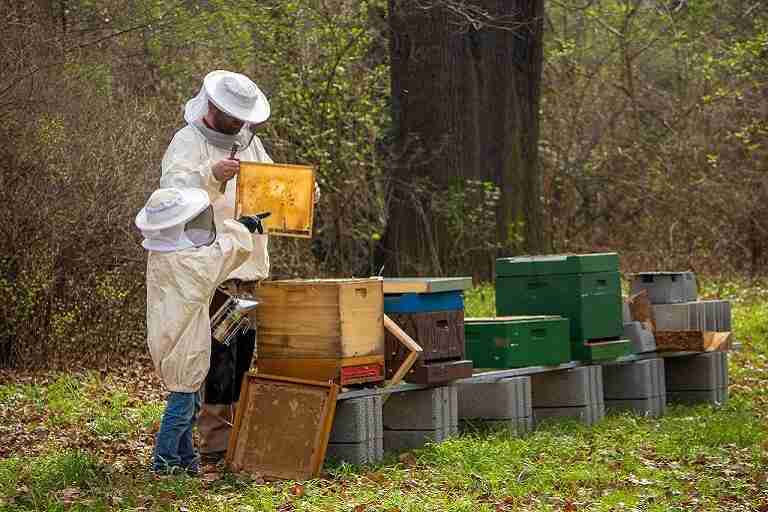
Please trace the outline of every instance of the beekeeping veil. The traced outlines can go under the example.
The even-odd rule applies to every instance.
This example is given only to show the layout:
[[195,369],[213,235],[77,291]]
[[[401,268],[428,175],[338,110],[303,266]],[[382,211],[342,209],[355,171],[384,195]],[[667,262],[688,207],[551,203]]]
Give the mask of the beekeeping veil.
[[216,239],[216,232],[213,211],[207,193],[199,189],[185,189],[163,188],[155,191],[135,219],[135,223],[145,238],[142,245],[145,249],[160,252],[170,252],[209,245]]
[[270,115],[270,106],[266,97],[254,82],[244,75],[224,70],[218,70],[208,73],[198,94],[186,103],[184,113],[185,120],[203,134],[212,144],[228,150],[236,139],[242,147],[244,143],[249,142],[247,138],[240,140],[245,134],[228,135],[219,133],[206,127],[201,119],[207,114],[209,101],[224,113],[244,122],[246,127],[250,124],[258,124],[267,120]]

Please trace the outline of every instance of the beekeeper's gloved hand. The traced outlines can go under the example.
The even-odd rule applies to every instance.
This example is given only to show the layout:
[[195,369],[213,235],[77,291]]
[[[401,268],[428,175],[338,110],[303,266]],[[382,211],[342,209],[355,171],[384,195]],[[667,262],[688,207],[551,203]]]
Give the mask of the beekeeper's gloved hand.
[[258,231],[259,235],[264,233],[264,228],[262,223],[262,219],[266,218],[271,214],[268,212],[266,213],[260,214],[253,216],[242,216],[236,220],[244,225],[251,233]]

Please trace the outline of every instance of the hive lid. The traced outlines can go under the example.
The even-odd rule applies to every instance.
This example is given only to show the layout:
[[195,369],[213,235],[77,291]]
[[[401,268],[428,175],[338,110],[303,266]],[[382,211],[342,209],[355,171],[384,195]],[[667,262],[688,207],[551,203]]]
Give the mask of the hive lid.
[[532,315],[530,316],[512,316],[490,317],[469,317],[464,319],[464,324],[466,325],[470,324],[474,325],[483,324],[500,324],[523,323],[530,323],[544,321],[564,320],[566,318],[555,315]]
[[500,258],[496,260],[496,277],[511,277],[591,273],[600,272],[619,271],[618,253],[569,254],[513,257],[507,258]]
[[461,291],[472,288],[472,277],[440,277],[436,278],[416,277],[405,277],[403,278],[384,278],[384,294],[391,294],[416,293],[436,293],[452,291]]

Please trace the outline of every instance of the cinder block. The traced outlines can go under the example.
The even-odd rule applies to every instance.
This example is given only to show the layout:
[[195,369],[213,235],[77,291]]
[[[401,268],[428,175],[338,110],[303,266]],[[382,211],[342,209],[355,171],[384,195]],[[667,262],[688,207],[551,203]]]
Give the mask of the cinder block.
[[637,399],[610,399],[606,398],[605,402],[606,414],[617,413],[631,411],[637,414],[649,417],[662,417],[666,411],[666,395],[658,396]]
[[542,421],[559,418],[574,418],[587,425],[592,425],[603,419],[605,415],[605,407],[603,402],[587,406],[569,407],[533,408],[534,424],[539,425]]
[[667,391],[667,403],[684,404],[694,404],[707,403],[718,406],[726,404],[728,400],[729,394],[728,387],[704,390]]
[[616,364],[607,364],[603,366],[603,374],[604,396],[607,405],[607,400],[632,400],[663,396],[666,392],[664,361],[660,358],[656,358]]
[[352,464],[373,464],[379,462],[383,459],[383,438],[381,437],[354,443],[333,443],[329,442],[326,453],[326,460],[339,462],[343,461]]
[[604,399],[603,394],[602,367],[597,365],[591,365],[566,370],[540,373],[531,376],[532,408],[552,408],[590,406],[603,403]]
[[654,335],[652,331],[645,329],[642,323],[638,321],[632,321],[623,323],[623,338],[629,339],[631,343],[633,353],[640,354],[638,353],[652,352],[656,350],[656,344]]
[[420,390],[393,393],[384,404],[383,408],[384,450],[389,451],[398,451],[417,448],[430,441],[439,442],[458,433],[458,401],[456,385],[451,385]]
[[443,430],[447,432],[456,431],[458,422],[458,400],[456,386],[452,385],[426,389],[395,393],[390,396],[383,405],[383,428],[391,430]]
[[458,414],[459,420],[471,420],[475,419],[490,420],[504,420],[531,417],[531,378],[527,376],[504,379],[496,382],[476,383],[457,383],[458,405]]
[[727,352],[710,352],[693,356],[664,358],[666,387],[667,394],[680,391],[705,391],[722,388],[727,388],[729,384]]
[[520,436],[531,431],[533,427],[533,417],[531,411],[531,416],[522,418],[516,418],[501,420],[471,419],[465,420],[459,419],[459,427],[461,432],[475,432],[483,430],[502,430],[507,431],[515,435]]
[[384,450],[387,452],[397,452],[420,448],[426,444],[432,442],[441,442],[455,435],[459,431],[451,432],[442,429],[436,430],[384,430]]
[[647,290],[649,301],[653,304],[664,304],[694,301],[697,299],[697,286],[695,276],[693,272],[642,272],[644,273],[633,274],[631,284],[631,294],[635,294],[643,290]]
[[329,440],[332,443],[356,443],[383,437],[382,410],[382,396],[370,396],[338,401]]

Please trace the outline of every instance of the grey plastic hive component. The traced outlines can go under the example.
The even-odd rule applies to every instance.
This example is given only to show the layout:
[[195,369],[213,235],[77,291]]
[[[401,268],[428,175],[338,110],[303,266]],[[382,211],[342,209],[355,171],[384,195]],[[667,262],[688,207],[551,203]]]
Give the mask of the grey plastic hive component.
[[699,301],[674,304],[661,304],[653,305],[653,312],[656,329],[661,331],[678,330],[689,330],[725,332],[731,330],[731,305],[729,301],[723,300],[711,300],[709,301]]
[[637,321],[631,321],[633,322],[624,323],[623,330],[623,338],[630,340],[633,353],[638,354],[648,352],[652,352],[656,350],[656,344],[653,332],[645,328],[641,322]]
[[590,365],[566,370],[536,374],[531,376],[531,391],[533,408],[584,406],[603,403],[603,392],[602,367],[598,365]]
[[604,365],[603,370],[604,396],[606,401],[611,400],[636,400],[662,396],[666,393],[664,361],[660,358],[655,358],[624,363]]
[[697,286],[695,276],[693,272],[644,272],[631,275],[631,293],[635,294],[643,290],[647,290],[649,301],[653,304],[663,304],[693,301],[697,300]]
[[628,302],[622,301],[622,311],[623,323],[627,323],[632,321],[631,313]]

